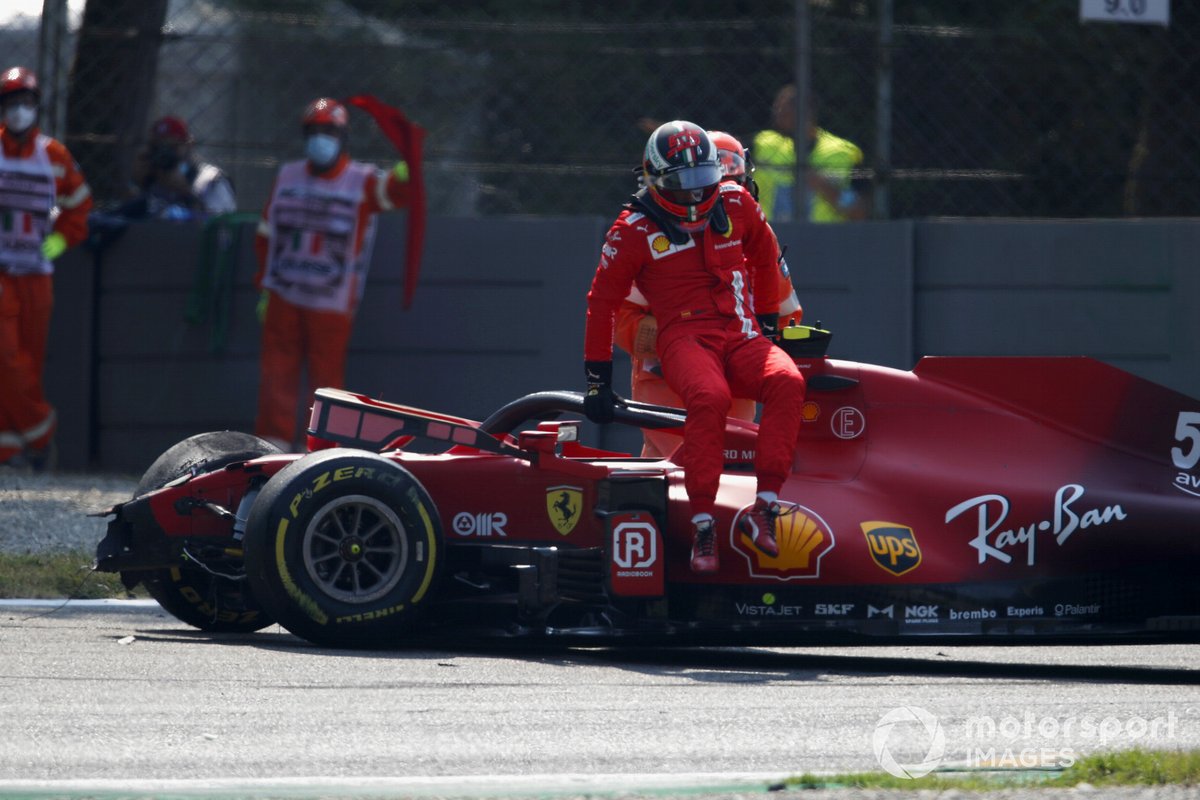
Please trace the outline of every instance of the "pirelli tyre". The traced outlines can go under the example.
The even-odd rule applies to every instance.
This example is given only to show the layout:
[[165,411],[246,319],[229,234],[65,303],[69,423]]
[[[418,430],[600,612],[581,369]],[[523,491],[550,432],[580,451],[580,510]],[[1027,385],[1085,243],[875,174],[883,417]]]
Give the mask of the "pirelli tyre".
[[[189,563],[139,574],[149,594],[169,613],[181,621],[205,631],[220,633],[236,633],[257,631],[274,623],[254,598],[238,564],[234,558],[231,564],[206,568]],[[157,489],[186,474],[209,471],[234,463],[281,452],[278,447],[255,436],[233,431],[223,431],[198,434],[182,441],[165,451],[145,472],[134,492],[134,499]]]
[[381,456],[356,450],[332,449],[301,458],[272,477],[264,486],[250,513],[245,540],[247,574],[255,595],[271,615],[289,631],[318,645],[351,648],[397,646],[419,622],[430,604],[442,559],[442,536],[435,507],[420,483],[407,470]]

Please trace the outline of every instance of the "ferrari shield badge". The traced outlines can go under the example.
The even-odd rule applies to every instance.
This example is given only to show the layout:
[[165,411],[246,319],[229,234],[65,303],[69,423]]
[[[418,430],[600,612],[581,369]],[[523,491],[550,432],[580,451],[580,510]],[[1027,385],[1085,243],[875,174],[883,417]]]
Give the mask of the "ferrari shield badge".
[[547,488],[546,497],[546,509],[550,520],[556,530],[563,536],[570,534],[575,527],[579,519],[582,506],[582,491],[580,487],[562,485]]

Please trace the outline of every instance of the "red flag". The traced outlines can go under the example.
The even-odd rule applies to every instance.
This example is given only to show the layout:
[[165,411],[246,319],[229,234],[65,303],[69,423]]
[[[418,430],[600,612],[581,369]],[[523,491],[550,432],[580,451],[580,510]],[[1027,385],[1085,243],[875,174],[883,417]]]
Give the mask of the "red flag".
[[407,310],[411,305],[418,279],[426,222],[426,204],[422,166],[422,149],[425,130],[411,121],[397,108],[387,105],[372,95],[363,95],[349,97],[345,103],[361,108],[371,115],[380,129],[396,148],[408,164],[411,202],[409,209],[409,218],[404,285],[403,305]]

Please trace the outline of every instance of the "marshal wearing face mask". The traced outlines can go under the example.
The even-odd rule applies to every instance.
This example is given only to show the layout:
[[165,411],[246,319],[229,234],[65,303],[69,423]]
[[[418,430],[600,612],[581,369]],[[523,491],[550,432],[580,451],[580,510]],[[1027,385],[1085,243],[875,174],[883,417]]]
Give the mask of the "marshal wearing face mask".
[[307,369],[309,389],[343,386],[346,354],[354,313],[363,294],[378,213],[410,204],[407,162],[400,161],[389,173],[350,158],[347,152],[349,119],[347,107],[329,97],[310,102],[301,120],[305,158],[282,165],[258,228],[256,248],[261,266],[256,280],[261,291],[260,311],[263,327],[256,434],[287,450],[296,442],[298,429],[296,412],[301,369]]
[[52,277],[55,259],[87,237],[87,216],[92,206],[90,190],[74,159],[63,144],[38,130],[40,91],[36,74],[23,67],[12,67],[0,74],[0,314],[0,464],[38,468],[51,467],[56,414],[43,395],[42,376],[53,298]]

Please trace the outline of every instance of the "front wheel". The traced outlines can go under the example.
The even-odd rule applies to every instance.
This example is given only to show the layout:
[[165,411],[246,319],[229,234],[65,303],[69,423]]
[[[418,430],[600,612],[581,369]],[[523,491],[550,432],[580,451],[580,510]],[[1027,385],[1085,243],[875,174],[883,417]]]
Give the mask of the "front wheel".
[[[228,571],[205,569],[192,563],[138,573],[150,595],[170,614],[186,624],[211,633],[247,633],[257,631],[273,623],[249,591],[244,576],[233,574],[241,571],[240,561],[235,557],[229,560]],[[275,445],[249,434],[233,431],[200,433],[176,444],[164,452],[145,472],[134,492],[135,499],[184,476],[212,471],[231,464],[281,452]]]
[[398,464],[381,456],[356,450],[332,449],[300,459],[273,476],[263,488],[250,513],[244,544],[247,575],[253,591],[269,614],[292,633],[320,645],[342,647],[393,647],[418,624],[430,602],[441,559],[442,538],[435,507],[419,482]]

